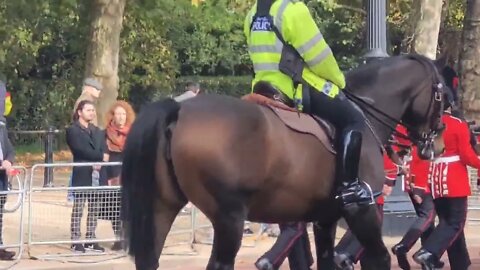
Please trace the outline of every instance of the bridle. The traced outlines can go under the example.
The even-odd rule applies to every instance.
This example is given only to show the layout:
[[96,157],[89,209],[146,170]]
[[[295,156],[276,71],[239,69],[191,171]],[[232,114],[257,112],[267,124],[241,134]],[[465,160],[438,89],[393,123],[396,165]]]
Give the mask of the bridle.
[[[430,124],[428,132],[421,132],[413,126],[391,116],[364,100],[347,89],[344,90],[345,95],[362,109],[366,113],[388,128],[395,136],[408,140],[417,145],[427,146],[432,147],[435,139],[444,130],[444,126],[441,120],[441,117],[443,113],[443,95],[444,91],[442,83],[437,70],[433,63],[429,61],[425,61],[414,56],[409,57],[419,62],[428,70],[433,69],[434,76],[432,78],[432,93],[429,105],[424,117],[428,115],[433,104],[433,111],[430,120]],[[395,130],[398,124],[402,125],[407,128],[409,134],[405,135]],[[423,86],[418,88],[422,90]]]

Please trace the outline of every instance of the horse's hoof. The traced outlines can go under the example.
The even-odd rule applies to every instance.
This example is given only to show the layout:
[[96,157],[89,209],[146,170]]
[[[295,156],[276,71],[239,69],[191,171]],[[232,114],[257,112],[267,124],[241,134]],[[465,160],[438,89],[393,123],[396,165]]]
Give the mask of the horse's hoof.
[[407,258],[407,252],[406,247],[402,244],[398,244],[394,246],[391,248],[393,254],[397,257],[397,261],[400,268],[404,270],[410,270],[411,268]]
[[260,258],[255,264],[256,268],[259,270],[274,270],[274,267],[272,263],[266,258]]
[[344,253],[336,253],[334,257],[334,261],[336,268],[336,270],[354,270],[354,265],[352,260],[351,260],[349,255]]

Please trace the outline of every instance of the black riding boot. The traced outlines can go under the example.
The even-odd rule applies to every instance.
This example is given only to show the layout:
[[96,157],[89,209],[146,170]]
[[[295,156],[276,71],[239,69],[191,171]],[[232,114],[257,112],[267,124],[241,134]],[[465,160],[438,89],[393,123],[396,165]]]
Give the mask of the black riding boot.
[[362,140],[362,136],[361,132],[355,130],[351,130],[346,132],[343,138],[343,144],[338,155],[341,155],[340,174],[342,180],[340,190],[338,197],[342,200],[344,207],[347,207],[354,204],[361,205],[367,205],[374,204],[375,202],[372,191],[369,185],[364,182],[359,180],[358,173],[359,164]]

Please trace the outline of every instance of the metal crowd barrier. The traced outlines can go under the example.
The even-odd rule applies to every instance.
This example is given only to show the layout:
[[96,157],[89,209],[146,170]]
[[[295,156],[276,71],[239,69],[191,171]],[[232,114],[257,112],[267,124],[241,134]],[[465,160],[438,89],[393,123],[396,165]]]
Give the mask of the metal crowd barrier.
[[[28,227],[28,253],[31,258],[47,260],[56,260],[60,257],[84,257],[102,255],[111,255],[115,257],[78,261],[84,263],[106,261],[125,256],[124,252],[109,252],[108,246],[103,246],[106,252],[91,252],[79,253],[69,250],[73,244],[102,243],[118,241],[120,233],[115,236],[114,231],[120,224],[120,186],[71,187],[67,186],[59,186],[55,187],[43,186],[43,176],[39,182],[36,178],[40,169],[53,168],[51,169],[97,166],[120,166],[121,162],[96,162],[92,163],[73,163],[35,164],[31,169],[28,199],[29,208]],[[32,248],[39,245],[50,245],[52,255],[47,254],[33,255]],[[85,239],[86,227],[92,227],[93,238]],[[63,172],[63,179],[69,179],[71,172]],[[68,202],[69,191],[73,193],[73,202]],[[72,237],[73,233],[79,237]],[[94,216],[98,218],[88,218]],[[72,260],[68,261],[77,262]]]
[[[3,240],[3,244],[0,244],[0,248],[9,250],[14,249],[16,253],[13,261],[2,261],[0,264],[0,269],[6,269],[10,268],[19,262],[24,250],[23,246],[24,240],[24,200],[26,192],[25,188],[27,184],[27,169],[22,166],[14,166],[8,174],[9,178],[9,190],[0,192],[0,200],[4,200],[4,204],[3,213],[3,220],[0,220],[1,228],[3,231],[2,236]],[[16,239],[13,237],[16,235]]]
[[[34,246],[45,245],[56,247],[78,243],[89,243],[93,242],[102,243],[119,240],[114,236],[110,221],[99,220],[98,226],[96,230],[97,236],[96,240],[72,240],[70,230],[72,211],[72,204],[67,203],[67,192],[72,191],[78,193],[84,193],[93,194],[92,200],[98,200],[105,199],[119,202],[120,194],[120,186],[78,187],[43,187],[43,181],[37,181],[37,186],[34,178],[40,169],[98,165],[105,166],[120,166],[121,162],[99,163],[71,163],[49,164],[36,164],[32,167],[29,179],[28,198],[29,207],[28,228],[28,237],[27,242],[29,250]],[[190,211],[180,213],[167,238],[163,255],[194,255],[198,254],[193,244],[212,244],[212,225],[204,215],[195,207],[191,207]],[[469,172],[471,180],[473,196],[469,200],[469,210],[475,211],[480,210],[480,193],[476,187],[477,171],[470,168]],[[23,199],[27,182],[25,177],[23,183],[18,179],[18,191],[14,191],[7,194],[19,194],[17,200],[5,212],[11,212],[23,208]],[[97,255],[92,253],[79,254],[70,252],[66,254],[32,256],[29,251],[30,256],[42,259],[50,259],[62,256],[84,256]],[[19,258],[22,254],[23,226],[20,226],[19,244],[6,246],[19,248]],[[174,246],[187,245],[190,249],[185,252],[172,252],[167,249]],[[242,245],[254,248],[263,230],[257,235],[253,235],[255,241],[253,245]],[[410,211],[402,212],[395,211],[391,214],[403,216],[411,213]],[[480,222],[480,218],[469,217],[469,222]],[[116,216],[121,209],[116,209],[109,215]],[[23,211],[20,211],[20,224],[23,224]],[[25,176],[26,168],[19,167]],[[200,231],[209,230],[206,234]],[[387,203],[396,203],[396,201],[391,201]],[[84,212],[83,219],[87,216]],[[185,238],[181,239],[182,234]],[[119,252],[114,254],[118,256]],[[120,257],[125,255],[121,253]]]
[[[31,169],[28,199],[29,206],[28,233],[27,243],[30,257],[45,260],[56,260],[60,257],[84,257],[98,255],[104,255],[107,253],[76,253],[65,250],[74,244],[101,243],[112,242],[118,240],[112,233],[111,217],[119,217],[120,205],[120,186],[75,187],[61,186],[52,187],[43,185],[41,169],[52,169],[78,167],[85,167],[98,165],[103,166],[120,166],[121,162],[98,162],[94,163],[67,163],[45,164],[35,164]],[[72,227],[76,229],[76,225],[72,226],[72,212],[75,208],[72,202],[67,202],[68,193],[79,194],[87,194],[85,200],[87,205],[89,199],[93,201],[113,201],[118,203],[118,208],[116,208],[105,216],[100,214],[95,239],[87,239],[83,237],[72,241],[71,234]],[[193,207],[191,212],[178,215],[176,222],[169,233],[165,248],[187,244],[191,250],[184,252],[170,252],[166,250],[163,254],[180,255],[194,255],[198,254],[193,246],[195,217]],[[34,256],[32,249],[40,245],[53,247],[59,250],[54,255],[42,254]],[[86,229],[85,220],[88,215],[88,207],[84,206],[82,218],[79,225],[81,236],[85,236]],[[70,176],[70,171],[65,177],[65,172],[57,178],[67,180]],[[102,203],[93,204],[100,208],[97,212],[102,213],[105,209],[101,208]],[[76,214],[80,215],[78,207]],[[58,185],[57,179],[53,182]],[[182,235],[187,238],[182,240]],[[103,246],[107,251],[108,246]],[[53,171],[52,175],[57,176]]]

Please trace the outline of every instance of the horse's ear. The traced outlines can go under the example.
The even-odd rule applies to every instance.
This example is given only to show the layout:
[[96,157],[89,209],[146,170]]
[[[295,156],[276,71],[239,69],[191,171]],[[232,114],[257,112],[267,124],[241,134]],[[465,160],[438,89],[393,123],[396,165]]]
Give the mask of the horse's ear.
[[447,62],[447,58],[446,55],[440,57],[435,60],[434,59],[434,64],[439,71],[441,72],[444,68],[445,67]]

